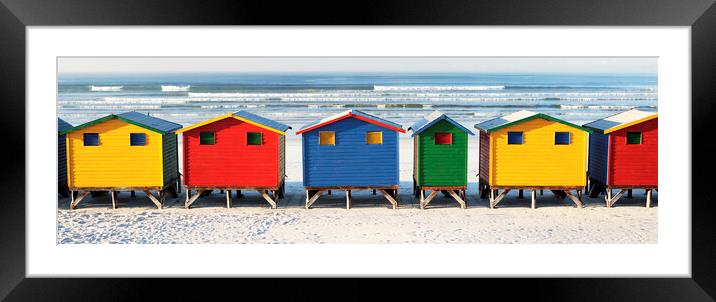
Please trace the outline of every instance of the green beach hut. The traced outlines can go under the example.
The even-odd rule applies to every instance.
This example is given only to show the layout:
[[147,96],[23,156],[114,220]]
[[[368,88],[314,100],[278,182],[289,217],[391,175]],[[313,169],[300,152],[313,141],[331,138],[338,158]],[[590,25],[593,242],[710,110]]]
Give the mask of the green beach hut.
[[[431,200],[441,191],[447,195],[451,196],[459,203],[462,208],[466,208],[467,171],[468,153],[468,135],[474,135],[472,132],[444,114],[438,111],[434,111],[412,125],[409,129],[412,133],[414,149],[413,162],[413,182],[414,194],[420,198],[420,206],[423,210]],[[432,191],[426,198],[425,191]]]

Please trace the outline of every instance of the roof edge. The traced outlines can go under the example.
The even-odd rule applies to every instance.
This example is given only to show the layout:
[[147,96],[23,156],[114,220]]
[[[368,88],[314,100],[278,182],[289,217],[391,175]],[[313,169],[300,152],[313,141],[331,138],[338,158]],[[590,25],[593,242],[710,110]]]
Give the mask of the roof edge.
[[587,127],[577,125],[554,117],[548,115],[543,113],[538,113],[531,116],[501,125],[493,128],[487,129],[477,126],[480,124],[479,123],[474,125],[474,128],[490,133],[499,130],[518,124],[535,119],[540,118],[566,125],[592,134],[593,130]]
[[138,123],[128,119],[122,117],[116,114],[110,114],[110,115],[91,121],[75,126],[64,131],[59,134],[65,134],[79,130],[98,124],[105,122],[112,119],[117,119],[130,124],[152,131],[163,135],[168,133],[173,132],[173,130],[167,131],[163,131],[144,124]]
[[410,137],[416,137],[414,136],[418,135],[426,130],[431,127],[438,122],[442,120],[445,120],[459,128],[463,130],[468,134],[474,136],[475,134],[466,127],[465,127],[461,124],[443,113],[440,117],[426,124],[416,131],[412,127],[408,127],[408,130],[413,132]]
[[174,132],[174,133],[179,134],[198,128],[218,121],[228,118],[232,117],[233,113],[230,113],[222,115],[216,117],[199,122],[182,128],[175,131]]
[[[233,118],[240,121],[274,132],[280,134],[284,135],[285,131],[280,130],[248,119],[243,117],[237,116],[232,112],[202,121],[186,127],[184,127],[174,132],[178,134],[184,133],[213,123],[229,118]],[[293,128],[290,126],[286,125],[289,129]]]
[[348,118],[355,118],[359,120],[379,126],[384,128],[402,133],[407,131],[401,127],[395,127],[391,125],[385,124],[369,118],[364,117],[360,115],[357,115],[351,112],[347,112],[345,115],[339,116],[331,120],[316,124],[312,126],[296,131],[295,134],[297,135],[305,133],[322,127],[336,122]]
[[653,114],[655,115],[651,115],[644,118],[617,126],[607,129],[606,129],[601,133],[607,134],[630,127],[634,125],[638,124],[654,119],[658,118],[658,113]]

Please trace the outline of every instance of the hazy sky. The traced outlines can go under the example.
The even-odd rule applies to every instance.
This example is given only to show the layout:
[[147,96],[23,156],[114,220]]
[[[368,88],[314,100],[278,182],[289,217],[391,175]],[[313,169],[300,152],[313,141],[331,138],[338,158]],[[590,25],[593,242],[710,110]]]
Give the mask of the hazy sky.
[[58,73],[64,74],[101,73],[107,74],[116,73],[179,73],[202,72],[226,72],[249,73],[253,72],[274,73],[297,72],[446,72],[486,73],[502,72],[511,73],[538,73],[547,72],[570,73],[640,73],[657,74],[657,57],[613,57],[609,58],[601,57],[484,57],[132,57],[100,58],[60,57],[58,61]]

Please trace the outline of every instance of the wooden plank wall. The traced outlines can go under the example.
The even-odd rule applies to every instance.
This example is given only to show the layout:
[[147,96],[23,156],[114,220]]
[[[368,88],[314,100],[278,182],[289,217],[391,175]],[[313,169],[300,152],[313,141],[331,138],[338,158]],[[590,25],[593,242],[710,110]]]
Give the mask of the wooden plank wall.
[[[388,129],[353,118],[347,118],[303,134],[304,186],[390,186],[399,184],[398,155],[398,133]],[[336,131],[336,145],[318,145],[318,131]],[[377,145],[366,145],[366,133],[370,131],[383,131],[383,144]]]

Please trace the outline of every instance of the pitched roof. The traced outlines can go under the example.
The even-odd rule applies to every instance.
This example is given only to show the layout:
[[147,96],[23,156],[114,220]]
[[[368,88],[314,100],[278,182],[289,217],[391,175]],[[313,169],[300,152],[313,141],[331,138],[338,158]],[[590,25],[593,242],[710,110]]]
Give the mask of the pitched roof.
[[291,128],[290,126],[279,122],[274,121],[252,113],[245,111],[241,110],[234,113],[234,116],[243,118],[268,127],[284,132]]
[[57,118],[58,126],[58,132],[62,134],[63,133],[67,130],[73,127],[73,126],[60,118]]
[[637,124],[653,119],[658,117],[658,113],[655,111],[640,109],[632,109],[608,117],[585,124],[584,127],[592,129],[598,132],[606,134]]
[[389,121],[361,111],[352,109],[333,115],[312,123],[310,123],[302,127],[296,134],[301,134],[324,126],[338,121],[343,119],[352,117],[378,126],[403,133],[405,133],[405,131],[400,124],[394,123]]
[[249,112],[244,110],[233,113],[229,113],[207,120],[185,127],[176,131],[176,133],[181,133],[207,125],[227,118],[233,118],[280,134],[285,134],[285,131],[292,128],[290,126],[271,120]]
[[181,128],[181,125],[148,115],[149,114],[144,114],[134,111],[128,112],[117,114],[112,114],[68,129],[62,132],[62,134],[71,132],[85,128],[112,119],[118,119],[131,124],[162,134],[165,134]]
[[466,128],[446,115],[439,111],[433,111],[433,112],[417,121],[413,125],[408,128],[408,130],[412,130],[411,138],[429,128],[433,125],[442,120],[444,120],[456,126],[464,131],[470,135],[475,135],[471,131]]
[[561,120],[542,113],[538,113],[525,110],[521,110],[513,113],[479,123],[474,126],[476,128],[483,131],[490,132],[534,119],[540,118],[559,123],[588,132],[592,131],[584,127]]

